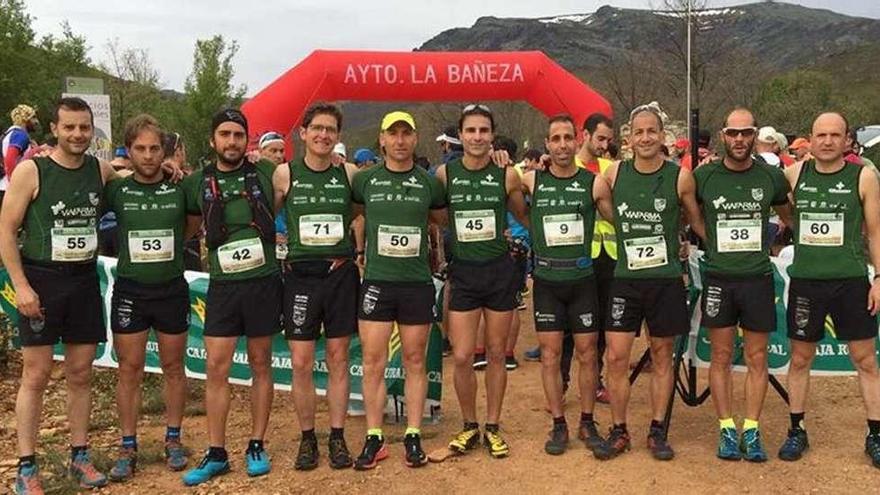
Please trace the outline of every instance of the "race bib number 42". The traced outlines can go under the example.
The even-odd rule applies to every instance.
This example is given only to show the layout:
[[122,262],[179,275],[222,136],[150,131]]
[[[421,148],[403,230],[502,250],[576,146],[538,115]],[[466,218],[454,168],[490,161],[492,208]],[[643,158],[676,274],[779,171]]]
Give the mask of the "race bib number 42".
[[639,270],[663,266],[665,266],[668,262],[666,242],[663,236],[656,236],[652,237],[648,237],[629,239],[625,240],[624,243],[627,259],[627,266],[629,270]]
[[313,215],[304,215],[299,218],[299,228],[300,242],[305,246],[332,246],[337,244],[344,239],[344,227],[342,215],[336,214],[317,214]]
[[568,214],[546,215],[542,218],[543,223],[545,241],[548,247],[578,245],[584,244],[584,228],[582,215],[578,213]]
[[803,245],[816,246],[842,246],[844,241],[844,213],[810,213],[802,212],[799,217],[799,243]]
[[227,274],[238,273],[260,267],[265,263],[265,257],[262,243],[259,238],[252,238],[238,241],[230,242],[219,247],[217,250],[218,261],[222,272]]
[[162,230],[136,230],[128,232],[128,244],[130,259],[132,263],[144,263],[165,262],[174,260],[174,232],[170,229],[164,229]]
[[69,262],[84,261],[91,260],[94,256],[97,249],[97,234],[94,227],[70,227],[66,228],[52,228],[51,233],[52,255],[52,261]]
[[761,219],[741,219],[737,220],[718,220],[716,224],[717,240],[717,249],[719,253],[742,252],[754,252],[761,251],[762,247],[762,224]]
[[421,227],[397,226],[379,225],[377,239],[377,248],[378,254],[384,256],[401,258],[418,257],[420,253],[421,237]]
[[456,211],[454,216],[456,231],[456,237],[459,242],[474,242],[491,240],[496,237],[496,228],[495,215],[493,210],[472,210],[468,211]]

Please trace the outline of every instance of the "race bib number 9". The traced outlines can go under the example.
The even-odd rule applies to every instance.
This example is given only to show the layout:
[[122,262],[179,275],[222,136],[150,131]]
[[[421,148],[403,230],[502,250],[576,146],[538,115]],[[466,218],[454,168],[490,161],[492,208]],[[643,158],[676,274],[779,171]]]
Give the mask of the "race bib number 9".
[[238,241],[230,242],[219,247],[217,251],[218,261],[222,272],[228,274],[238,273],[260,267],[265,264],[265,257],[262,243],[259,238],[252,238]]
[[628,269],[633,271],[665,266],[668,262],[666,242],[663,236],[655,236],[653,237],[647,237],[630,239],[624,240],[624,245],[627,257],[627,265]]
[[454,216],[456,231],[456,237],[459,242],[474,242],[492,240],[496,237],[496,228],[495,215],[493,210],[472,210],[468,211],[456,211]]
[[545,241],[548,247],[579,245],[584,244],[584,233],[583,218],[581,214],[577,213],[569,214],[546,215],[542,217],[544,231]]
[[816,246],[842,246],[844,242],[844,213],[810,213],[802,212],[799,217],[800,222],[799,227],[799,243],[803,245]]
[[174,260],[174,232],[170,229],[164,230],[136,230],[128,232],[128,242],[129,256],[132,263],[144,263],[165,262]]
[[85,227],[75,228],[70,227],[66,228],[53,228],[51,231],[52,261],[68,262],[87,261],[94,258],[97,247],[97,234],[94,227]]
[[302,215],[299,220],[299,228],[300,242],[305,246],[332,246],[337,244],[344,239],[344,227],[342,215],[333,214]]
[[421,237],[421,227],[397,226],[379,225],[377,239],[377,250],[379,255],[391,257],[402,258],[418,257],[420,253]]
[[716,224],[717,240],[717,249],[719,253],[742,252],[757,252],[762,250],[762,223],[760,219],[741,219],[739,220],[718,220]]

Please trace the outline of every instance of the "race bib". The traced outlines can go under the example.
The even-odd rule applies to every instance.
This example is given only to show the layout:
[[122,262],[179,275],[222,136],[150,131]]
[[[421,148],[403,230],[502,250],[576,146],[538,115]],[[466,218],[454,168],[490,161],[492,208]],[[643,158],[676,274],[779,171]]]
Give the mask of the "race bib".
[[625,240],[624,245],[627,257],[627,265],[628,269],[633,271],[665,266],[668,262],[666,242],[664,236],[652,236]]
[[287,243],[276,243],[276,247],[275,254],[277,260],[285,260],[287,257],[289,251]]
[[66,228],[53,228],[51,231],[52,261],[68,262],[87,261],[93,259],[97,248],[97,234],[94,227],[70,227]]
[[456,211],[454,216],[456,231],[456,237],[459,242],[472,242],[492,240],[496,237],[496,228],[495,215],[493,210],[472,210],[468,211]]
[[548,247],[578,245],[584,244],[584,234],[583,217],[578,213],[570,214],[546,215],[542,217],[545,240]]
[[799,243],[803,245],[816,246],[842,246],[844,242],[844,222],[845,216],[843,212],[835,213],[808,213],[804,212],[800,213],[799,236]]
[[228,274],[237,273],[257,268],[265,264],[265,259],[262,242],[259,238],[252,238],[231,242],[220,246],[217,250],[218,261],[222,272]]
[[421,227],[397,226],[379,225],[378,230],[377,242],[378,254],[384,256],[401,258],[418,257],[420,253],[421,237]]
[[332,246],[337,244],[344,239],[344,227],[342,215],[334,214],[314,214],[301,216],[299,220],[299,228],[300,242],[305,246]]
[[161,230],[136,230],[128,232],[128,242],[129,256],[132,263],[148,263],[172,261],[174,258],[174,232],[170,229],[163,229]]
[[762,250],[762,224],[761,219],[740,219],[738,220],[719,220],[716,222],[717,244],[717,249],[719,253],[741,252],[757,252]]

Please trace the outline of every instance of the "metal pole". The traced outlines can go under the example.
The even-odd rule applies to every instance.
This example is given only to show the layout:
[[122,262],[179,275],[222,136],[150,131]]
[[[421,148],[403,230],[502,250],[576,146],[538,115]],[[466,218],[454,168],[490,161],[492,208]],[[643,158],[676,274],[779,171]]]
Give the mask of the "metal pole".
[[692,0],[687,0],[686,4],[687,8],[686,16],[687,24],[687,82],[686,95],[687,93],[686,112],[687,118],[690,119],[691,111],[691,84],[692,78],[691,69],[692,71],[691,62],[691,31],[692,9]]

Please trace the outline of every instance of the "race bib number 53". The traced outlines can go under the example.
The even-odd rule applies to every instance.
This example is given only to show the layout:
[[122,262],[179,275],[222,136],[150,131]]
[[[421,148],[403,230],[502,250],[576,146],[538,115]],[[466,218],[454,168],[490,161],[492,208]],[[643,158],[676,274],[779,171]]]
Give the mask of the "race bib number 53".
[[378,225],[377,246],[378,255],[401,258],[418,257],[420,253],[421,237],[421,227],[398,226]]
[[260,267],[265,263],[265,258],[262,243],[259,238],[252,238],[238,241],[230,242],[219,247],[217,251],[218,261],[222,272],[227,274],[238,273]]
[[165,230],[138,230],[130,231],[128,235],[128,243],[130,259],[132,263],[147,263],[171,261],[174,259],[174,232],[170,229]]

